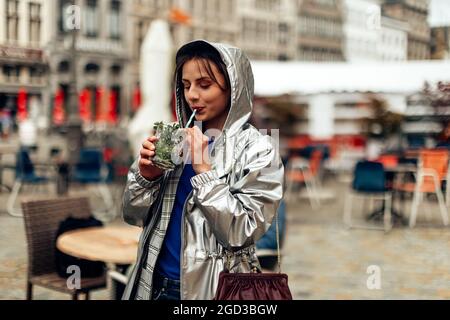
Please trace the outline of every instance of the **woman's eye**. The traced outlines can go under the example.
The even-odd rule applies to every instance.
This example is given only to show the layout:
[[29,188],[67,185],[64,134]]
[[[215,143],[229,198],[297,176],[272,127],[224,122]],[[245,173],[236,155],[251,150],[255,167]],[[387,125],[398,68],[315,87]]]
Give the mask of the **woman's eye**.
[[200,87],[204,89],[206,89],[211,85],[208,83],[204,83],[206,84],[200,84]]

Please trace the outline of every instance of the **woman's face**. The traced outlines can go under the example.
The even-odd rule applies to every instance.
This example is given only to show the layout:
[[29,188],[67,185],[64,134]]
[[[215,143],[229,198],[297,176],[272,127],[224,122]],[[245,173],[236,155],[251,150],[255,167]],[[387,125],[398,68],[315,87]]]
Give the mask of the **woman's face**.
[[228,113],[228,104],[230,93],[229,89],[225,90],[221,89],[227,87],[225,78],[220,72],[215,64],[210,62],[211,69],[218,83],[217,83],[209,76],[205,66],[206,61],[199,61],[199,59],[193,59],[188,61],[183,65],[182,72],[182,80],[185,98],[189,106],[193,110],[197,110],[195,117],[197,121],[202,121],[205,129],[210,129],[212,128],[222,130],[224,124]]

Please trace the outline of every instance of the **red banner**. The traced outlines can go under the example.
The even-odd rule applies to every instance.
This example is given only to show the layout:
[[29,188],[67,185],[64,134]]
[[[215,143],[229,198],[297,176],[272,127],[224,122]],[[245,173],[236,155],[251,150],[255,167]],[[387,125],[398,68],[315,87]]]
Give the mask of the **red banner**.
[[141,92],[140,88],[137,86],[134,90],[133,94],[132,107],[133,112],[136,112],[140,107],[142,103],[142,99]]
[[106,103],[105,91],[103,87],[98,87],[96,93],[96,122],[106,122],[107,118],[107,114],[105,111],[105,101]]
[[21,88],[18,93],[17,104],[17,117],[20,122],[26,120],[27,116],[27,93],[25,89]]
[[64,99],[64,93],[62,89],[59,89],[56,93],[54,99],[54,105],[52,117],[53,119],[53,123],[56,125],[61,125],[63,124],[65,120]]
[[117,122],[117,105],[118,101],[117,96],[117,92],[114,90],[110,90],[109,95],[109,114],[108,112],[109,119],[108,119],[111,124],[116,124]]
[[79,109],[80,117],[84,123],[88,123],[91,122],[91,92],[87,89],[83,89],[79,95]]

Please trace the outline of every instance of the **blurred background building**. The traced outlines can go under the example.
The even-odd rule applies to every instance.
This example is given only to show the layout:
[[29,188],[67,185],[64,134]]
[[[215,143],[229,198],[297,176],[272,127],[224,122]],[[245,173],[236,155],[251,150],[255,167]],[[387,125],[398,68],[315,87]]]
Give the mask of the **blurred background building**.
[[44,49],[49,40],[50,21],[46,18],[52,6],[51,2],[42,0],[0,0],[0,110],[9,109],[14,119],[19,111],[25,109],[27,101],[31,101],[31,107],[33,107],[33,115],[40,113],[40,109],[49,102],[47,97],[48,79],[48,62],[52,57],[44,54]]
[[343,5],[343,1],[327,0],[316,1],[314,0],[298,1],[298,38],[297,59],[307,61],[344,61],[344,43],[345,39],[343,30],[344,26]]
[[[128,111],[126,107],[131,93],[128,84],[127,66],[130,61],[127,42],[128,36],[126,32],[127,18],[127,7],[130,1],[108,0],[74,1],[80,7],[81,29],[77,34],[76,45],[76,88],[79,93],[83,111],[82,117],[84,122],[104,121],[117,122],[117,117],[126,115]],[[61,103],[65,111],[68,107],[68,88],[72,78],[71,70],[72,32],[65,24],[65,17],[69,14],[68,7],[73,3],[69,0],[52,0],[53,5],[49,14],[49,32],[51,36],[46,48],[49,56],[49,89],[53,109]]]
[[250,58],[256,60],[278,60],[282,61],[295,59],[297,55],[296,37],[297,33],[297,17],[296,13],[297,7],[295,1],[285,0],[265,0],[261,1],[247,0],[239,1],[236,10],[238,18],[237,24],[238,28],[237,37],[235,42],[239,47],[243,48]]
[[11,109],[14,120],[23,108],[41,115],[41,126],[58,126],[66,122],[69,111],[68,90],[73,80],[71,69],[72,57],[72,33],[65,24],[69,6],[74,3],[79,7],[80,29],[76,37],[76,86],[79,97],[80,116],[85,124],[104,124],[112,127],[122,121],[125,125],[141,104],[139,77],[141,45],[151,23],[156,19],[164,19],[169,22],[175,49],[191,40],[201,38],[216,42],[225,42],[243,48],[252,61],[285,61],[375,63],[449,58],[450,44],[450,18],[445,16],[445,10],[434,7],[437,2],[444,6],[446,1],[432,0],[221,0],[50,0],[0,0],[0,109]]
[[409,25],[408,36],[408,60],[418,60],[429,59],[430,55],[430,28],[428,24],[428,13],[430,0],[385,0],[382,6],[383,14],[394,19],[406,21]]
[[428,22],[431,28],[431,59],[450,59],[450,1],[441,1],[439,2],[432,2],[430,8],[430,13]]

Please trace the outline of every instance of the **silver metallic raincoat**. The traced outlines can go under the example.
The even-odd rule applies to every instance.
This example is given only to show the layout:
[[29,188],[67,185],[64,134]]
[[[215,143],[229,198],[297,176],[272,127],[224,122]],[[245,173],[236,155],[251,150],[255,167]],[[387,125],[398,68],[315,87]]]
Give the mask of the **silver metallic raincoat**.
[[[231,101],[230,110],[222,132],[214,141],[210,151],[212,170],[192,177],[191,182],[193,190],[186,200],[182,214],[180,282],[181,299],[212,299],[216,291],[220,272],[225,268],[233,272],[249,272],[254,267],[260,268],[255,252],[255,243],[269,228],[283,194],[284,169],[278,152],[278,148],[272,137],[262,134],[247,122],[251,116],[254,84],[250,62],[240,49],[219,44],[210,43],[220,54],[227,68],[231,85]],[[180,166],[171,171],[166,171],[163,176],[154,181],[148,181],[140,175],[136,161],[130,169],[123,199],[123,217],[127,223],[144,227],[139,244],[138,258],[122,299],[151,299],[153,270],[167,229],[176,193],[177,185],[184,167]],[[176,108],[178,121],[183,127],[192,112],[182,98],[184,88],[176,88],[177,103]]]

